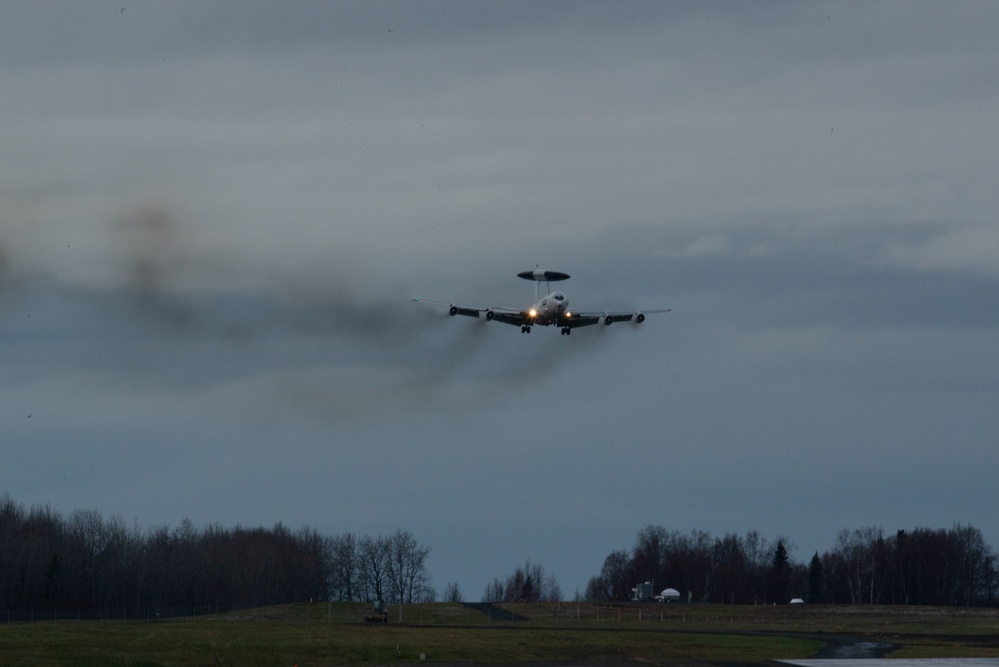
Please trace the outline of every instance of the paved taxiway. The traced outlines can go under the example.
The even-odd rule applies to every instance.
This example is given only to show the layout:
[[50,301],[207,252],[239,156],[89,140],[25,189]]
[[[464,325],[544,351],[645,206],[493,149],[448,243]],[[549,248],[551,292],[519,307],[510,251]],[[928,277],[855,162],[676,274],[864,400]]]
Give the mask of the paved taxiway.
[[903,659],[854,658],[850,659],[797,659],[779,660],[775,662],[800,667],[999,667],[999,658],[959,658],[919,659]]

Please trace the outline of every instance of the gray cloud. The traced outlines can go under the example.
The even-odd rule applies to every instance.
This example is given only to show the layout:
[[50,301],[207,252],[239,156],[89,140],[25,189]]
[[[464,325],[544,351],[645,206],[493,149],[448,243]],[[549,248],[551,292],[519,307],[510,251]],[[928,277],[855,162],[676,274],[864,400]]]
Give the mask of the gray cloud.
[[298,416],[324,423],[376,418],[412,411],[469,409],[542,382],[558,366],[559,357],[551,346],[542,346],[505,363],[490,362],[490,350],[498,338],[480,322],[450,322],[445,309],[411,302],[407,293],[376,293],[358,285],[363,277],[378,271],[359,258],[330,257],[333,267],[308,273],[290,268],[282,271],[217,258],[197,248],[164,206],[135,209],[110,225],[108,264],[119,271],[104,271],[111,287],[68,286],[26,266],[27,277],[7,290],[4,318],[9,347],[8,371],[25,379],[87,373],[112,393],[122,386],[153,394],[181,392],[191,398],[187,407],[225,405],[224,413],[255,418]]
[[[6,7],[0,25],[0,216],[0,401],[10,453],[0,485],[19,500],[134,514],[141,524],[178,519],[301,522],[373,532],[405,526],[434,546],[436,576],[460,579],[469,597],[499,572],[476,570],[464,558],[469,534],[485,546],[473,560],[504,568],[527,557],[543,561],[570,591],[596,571],[608,550],[627,545],[641,524],[788,534],[804,551],[827,549],[837,529],[876,522],[890,528],[972,522],[999,544],[999,528],[980,500],[995,459],[997,190],[995,9],[976,3],[865,4],[421,3],[200,4],[143,2],[101,7],[42,3]],[[408,302],[411,297],[519,306],[531,289],[513,274],[538,264],[573,274],[565,290],[576,308],[673,306],[673,312],[640,326],[578,331],[569,339],[457,318]]]

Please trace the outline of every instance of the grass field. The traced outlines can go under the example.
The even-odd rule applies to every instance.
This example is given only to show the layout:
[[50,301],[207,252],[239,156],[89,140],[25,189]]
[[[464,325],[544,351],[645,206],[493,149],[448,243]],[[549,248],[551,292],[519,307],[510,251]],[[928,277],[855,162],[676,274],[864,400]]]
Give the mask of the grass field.
[[400,623],[398,607],[390,607],[390,624],[364,624],[365,605],[353,603],[287,605],[205,617],[151,621],[58,621],[0,624],[0,665],[70,666],[300,666],[359,664],[381,665],[421,663],[456,664],[579,663],[677,665],[751,665],[779,658],[805,658],[822,648],[829,637],[848,636],[900,645],[893,657],[999,657],[999,610],[883,607],[802,606],[798,607],[553,604],[500,605],[497,610],[512,612],[521,620],[496,620],[499,615],[455,604],[414,605],[403,608]]

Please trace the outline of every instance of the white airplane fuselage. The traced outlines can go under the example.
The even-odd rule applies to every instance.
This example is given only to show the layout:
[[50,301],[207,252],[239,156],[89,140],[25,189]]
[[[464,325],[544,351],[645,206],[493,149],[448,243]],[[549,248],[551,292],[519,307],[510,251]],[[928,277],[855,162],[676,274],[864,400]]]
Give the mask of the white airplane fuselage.
[[568,312],[568,300],[564,293],[555,291],[540,299],[533,304],[527,312],[530,323],[544,326],[548,326],[562,321]]

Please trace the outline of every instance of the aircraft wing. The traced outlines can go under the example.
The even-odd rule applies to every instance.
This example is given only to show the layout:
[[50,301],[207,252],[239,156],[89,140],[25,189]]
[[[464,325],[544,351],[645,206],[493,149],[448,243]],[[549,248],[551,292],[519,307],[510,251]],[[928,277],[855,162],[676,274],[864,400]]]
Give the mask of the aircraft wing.
[[563,316],[559,318],[558,325],[571,329],[586,326],[597,324],[601,321],[600,314],[592,313],[573,313],[568,316]]
[[618,322],[633,321],[637,323],[643,323],[647,314],[671,312],[669,308],[653,309],[626,311],[584,312],[574,313],[569,317],[561,319],[559,325],[573,328],[601,323],[608,325]]
[[[536,322],[527,311],[501,306],[483,307],[458,305],[458,304],[413,298],[413,301],[446,308],[451,316],[459,315],[477,318],[483,317],[487,320],[492,320],[516,326],[532,325]],[[636,323],[644,322],[647,314],[671,312],[669,308],[622,311],[571,312],[571,314],[559,316],[555,324],[567,330],[599,324],[609,325],[618,322],[634,321]]]
[[451,316],[459,315],[478,318],[483,315],[487,320],[493,320],[517,326],[523,325],[527,320],[527,314],[517,309],[501,306],[485,307],[463,306],[451,303],[426,300],[414,297],[413,301],[438,306],[446,307]]
[[512,309],[498,308],[486,309],[486,318],[511,325],[520,326],[527,322],[528,318],[526,313]]

